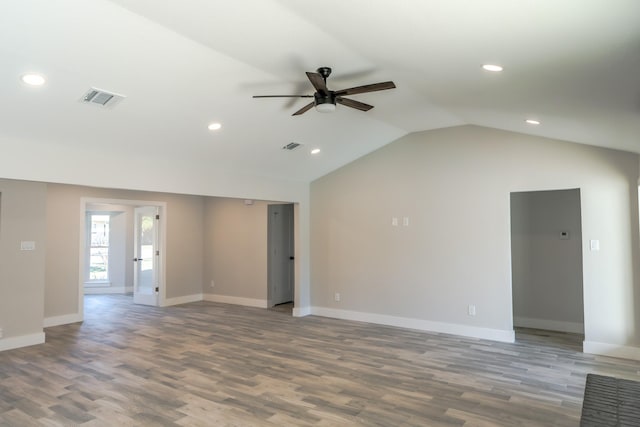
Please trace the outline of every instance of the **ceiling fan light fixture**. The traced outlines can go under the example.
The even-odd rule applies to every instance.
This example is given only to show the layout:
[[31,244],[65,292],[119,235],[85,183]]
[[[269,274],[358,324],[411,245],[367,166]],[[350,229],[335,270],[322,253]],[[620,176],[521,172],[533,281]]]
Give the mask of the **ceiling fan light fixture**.
[[392,81],[381,82],[348,88],[335,91],[328,88],[326,82],[327,79],[331,73],[331,68],[327,67],[319,67],[316,72],[306,72],[307,77],[313,86],[316,92],[312,95],[264,95],[252,96],[255,98],[314,98],[314,101],[307,104],[292,114],[292,116],[298,116],[306,112],[315,107],[316,111],[323,113],[333,112],[336,108],[336,104],[340,104],[344,106],[362,111],[369,111],[373,106],[353,99],[343,97],[347,96],[396,88]]
[[335,104],[327,103],[323,103],[321,104],[317,104],[315,107],[316,111],[323,113],[329,113],[335,111],[336,107],[336,105]]

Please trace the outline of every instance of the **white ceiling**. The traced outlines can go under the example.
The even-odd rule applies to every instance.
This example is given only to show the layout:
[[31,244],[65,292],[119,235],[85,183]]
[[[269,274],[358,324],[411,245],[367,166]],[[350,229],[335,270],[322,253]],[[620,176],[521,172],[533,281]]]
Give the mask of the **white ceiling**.
[[[0,15],[0,136],[3,141],[35,141],[58,149],[60,153],[82,152],[88,156],[141,157],[166,165],[173,163],[273,178],[307,182],[411,132],[465,124],[474,124],[640,153],[640,0],[327,0],[319,1],[283,0],[4,0]],[[331,115],[311,110],[300,117],[290,115],[310,100],[253,99],[251,95],[313,93],[304,72],[328,65],[334,70],[327,84],[332,90],[393,79],[398,89],[352,96],[376,107],[365,113],[341,106]],[[91,86],[127,95],[125,100],[109,110],[84,104],[79,100]],[[38,71],[48,78],[45,86],[32,89],[19,81],[26,71]],[[506,69],[495,75],[482,70],[482,63],[499,63]],[[290,153],[280,148],[293,140],[305,146]],[[218,132],[208,131],[207,124],[218,120],[224,127]],[[529,116],[543,122],[537,128],[523,122]],[[3,143],[3,155],[11,155],[11,145]],[[310,148],[321,147],[321,155],[309,155]]]

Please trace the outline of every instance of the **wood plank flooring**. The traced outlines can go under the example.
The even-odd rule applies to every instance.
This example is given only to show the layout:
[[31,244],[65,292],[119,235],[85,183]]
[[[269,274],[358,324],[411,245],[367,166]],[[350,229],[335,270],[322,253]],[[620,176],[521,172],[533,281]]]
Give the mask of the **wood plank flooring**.
[[518,343],[509,344],[310,316],[296,319],[282,312],[205,302],[162,308],[134,306],[129,296],[86,296],[85,323],[46,328],[47,344],[0,353],[0,425],[5,426],[148,426],[578,426],[587,372],[639,380],[640,363],[580,353],[580,336],[524,330],[518,332]]

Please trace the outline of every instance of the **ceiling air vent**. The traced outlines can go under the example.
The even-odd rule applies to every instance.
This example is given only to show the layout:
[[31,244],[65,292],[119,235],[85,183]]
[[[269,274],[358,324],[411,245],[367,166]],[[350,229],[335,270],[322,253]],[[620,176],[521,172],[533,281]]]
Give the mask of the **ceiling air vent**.
[[290,150],[294,150],[302,145],[302,144],[292,142],[282,147],[282,149],[292,151]]
[[125,96],[95,88],[92,88],[83,96],[82,101],[85,103],[92,104],[104,107],[111,107],[116,104],[120,101],[125,98]]

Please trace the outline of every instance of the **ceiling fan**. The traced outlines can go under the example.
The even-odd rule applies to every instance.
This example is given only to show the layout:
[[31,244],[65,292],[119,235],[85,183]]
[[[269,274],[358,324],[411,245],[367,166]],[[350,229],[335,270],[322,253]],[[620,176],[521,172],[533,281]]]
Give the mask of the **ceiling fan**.
[[360,86],[334,91],[327,89],[326,80],[331,73],[332,69],[328,67],[319,67],[316,72],[305,72],[308,78],[316,91],[313,95],[261,95],[253,96],[253,98],[273,98],[278,97],[301,98],[314,98],[314,101],[306,105],[291,115],[295,116],[303,114],[315,106],[317,111],[322,112],[330,112],[334,111],[336,107],[336,103],[363,111],[368,111],[374,107],[371,105],[343,97],[345,95],[352,95],[396,88],[395,84],[391,81],[377,83]]

